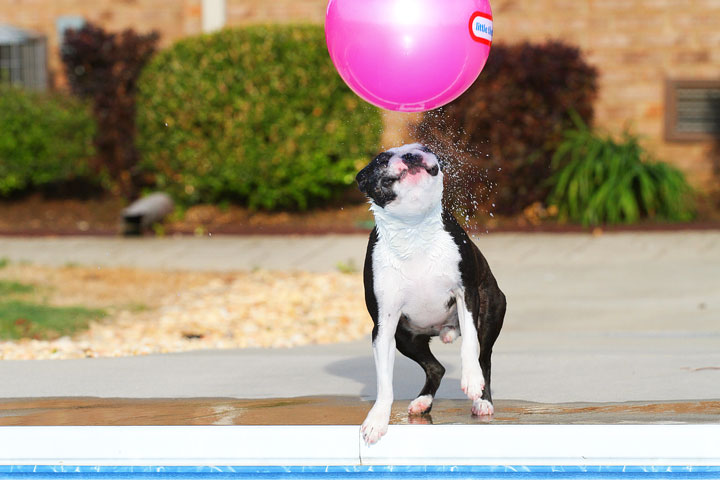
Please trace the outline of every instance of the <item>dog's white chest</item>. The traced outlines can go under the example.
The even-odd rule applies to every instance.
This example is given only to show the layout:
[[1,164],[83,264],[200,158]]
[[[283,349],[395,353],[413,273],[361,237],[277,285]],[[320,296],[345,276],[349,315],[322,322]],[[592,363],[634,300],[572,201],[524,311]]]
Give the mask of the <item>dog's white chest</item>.
[[448,304],[461,282],[459,267],[460,255],[457,246],[449,234],[441,228],[433,231],[407,232],[409,235],[381,235],[373,253],[374,290],[379,303],[387,306],[389,310],[398,311],[406,316],[411,326],[420,330],[438,328],[450,321],[455,312]]

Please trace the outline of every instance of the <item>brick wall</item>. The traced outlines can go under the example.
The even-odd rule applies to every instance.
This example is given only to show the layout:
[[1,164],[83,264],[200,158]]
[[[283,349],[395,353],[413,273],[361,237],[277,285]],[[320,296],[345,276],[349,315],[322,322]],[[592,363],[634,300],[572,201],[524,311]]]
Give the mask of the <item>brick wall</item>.
[[227,24],[233,26],[254,23],[281,22],[303,22],[324,23],[327,0],[297,0],[293,1],[281,0],[226,0],[227,10]]
[[[600,90],[596,108],[596,123],[600,128],[618,134],[626,125],[643,137],[643,144],[659,158],[674,163],[687,172],[693,182],[704,187],[715,187],[711,142],[668,142],[664,141],[665,79],[720,79],[720,0],[493,0],[496,42],[538,41],[558,39],[580,46],[589,62],[597,67],[600,73]],[[157,28],[163,36],[163,46],[180,37],[198,33],[201,28],[201,0],[0,0],[0,21],[40,30],[48,35],[52,51],[50,62],[51,70],[58,72],[56,17],[60,15],[81,15],[110,29],[118,29],[130,26],[141,32]],[[271,22],[323,22],[327,0],[227,0],[227,22],[229,26]],[[387,147],[409,139],[404,126],[411,117],[406,114],[386,114],[386,132],[383,142]]]

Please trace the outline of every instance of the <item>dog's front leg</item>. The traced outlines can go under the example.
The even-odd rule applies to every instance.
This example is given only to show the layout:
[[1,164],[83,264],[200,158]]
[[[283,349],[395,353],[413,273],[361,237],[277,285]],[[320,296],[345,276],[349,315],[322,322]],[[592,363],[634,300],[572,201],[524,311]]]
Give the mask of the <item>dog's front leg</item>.
[[471,311],[468,308],[465,299],[464,290],[459,290],[456,294],[458,321],[461,332],[462,339],[461,350],[461,389],[467,395],[470,400],[474,401],[480,399],[485,385],[484,377],[479,362],[479,354],[480,348],[476,323]]
[[377,333],[373,341],[373,353],[376,367],[377,385],[377,398],[361,427],[363,438],[368,445],[376,443],[387,431],[394,396],[392,383],[395,352],[395,335],[399,319],[399,312],[380,312]]

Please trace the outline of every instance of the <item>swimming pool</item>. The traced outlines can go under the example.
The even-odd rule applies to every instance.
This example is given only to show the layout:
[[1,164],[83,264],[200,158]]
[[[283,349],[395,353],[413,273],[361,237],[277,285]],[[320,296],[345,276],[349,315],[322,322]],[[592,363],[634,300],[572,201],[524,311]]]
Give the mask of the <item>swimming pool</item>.
[[404,479],[483,478],[531,479],[552,477],[563,478],[671,478],[720,479],[720,424],[701,425],[391,425],[388,434],[378,444],[367,447],[360,439],[357,426],[178,426],[0,427],[0,478],[15,479],[40,478],[106,479],[113,478],[264,478],[400,478]]

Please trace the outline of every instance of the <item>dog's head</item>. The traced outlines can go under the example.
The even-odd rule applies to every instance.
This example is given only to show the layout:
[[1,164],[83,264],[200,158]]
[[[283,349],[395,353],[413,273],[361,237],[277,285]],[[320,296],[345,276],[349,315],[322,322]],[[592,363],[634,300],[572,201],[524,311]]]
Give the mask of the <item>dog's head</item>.
[[371,200],[374,205],[383,209],[387,212],[400,216],[413,215],[421,215],[439,205],[442,199],[443,183],[443,176],[440,163],[437,158],[427,147],[417,143],[394,148],[380,154],[358,173],[356,180],[361,191]]

